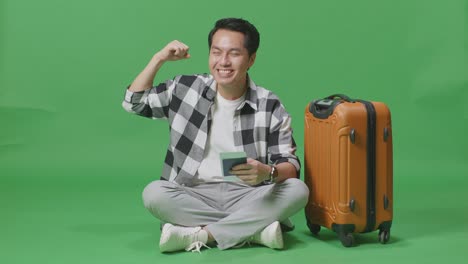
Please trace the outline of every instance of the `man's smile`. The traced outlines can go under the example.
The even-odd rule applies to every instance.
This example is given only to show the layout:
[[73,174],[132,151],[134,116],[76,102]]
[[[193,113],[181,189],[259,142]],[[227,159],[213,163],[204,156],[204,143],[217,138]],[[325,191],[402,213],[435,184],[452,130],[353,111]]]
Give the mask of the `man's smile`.
[[223,77],[229,77],[234,71],[235,70],[227,69],[219,69],[217,70],[220,76]]

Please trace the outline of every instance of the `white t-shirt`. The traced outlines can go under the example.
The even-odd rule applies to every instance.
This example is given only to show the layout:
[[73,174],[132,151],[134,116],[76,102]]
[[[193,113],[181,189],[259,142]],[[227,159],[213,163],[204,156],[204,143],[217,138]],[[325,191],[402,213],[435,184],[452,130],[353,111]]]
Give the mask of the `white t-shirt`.
[[203,161],[201,163],[196,176],[197,180],[201,182],[223,181],[224,179],[222,172],[221,164],[219,156],[223,152],[232,152],[237,151],[234,142],[233,132],[234,130],[233,125],[235,121],[234,118],[235,111],[245,99],[245,94],[236,100],[228,100],[222,97],[218,91],[213,107],[212,108],[212,122],[205,149]]

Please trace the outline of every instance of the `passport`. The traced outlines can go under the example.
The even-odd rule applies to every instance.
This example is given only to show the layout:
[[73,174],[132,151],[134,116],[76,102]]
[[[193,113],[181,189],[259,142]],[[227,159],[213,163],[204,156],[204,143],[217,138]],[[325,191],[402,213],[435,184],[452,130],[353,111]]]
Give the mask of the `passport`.
[[245,152],[222,152],[224,153],[220,153],[221,169],[222,167],[223,176],[231,176],[233,175],[229,173],[229,170],[233,167],[240,164],[244,164],[247,163],[247,159],[246,154]]

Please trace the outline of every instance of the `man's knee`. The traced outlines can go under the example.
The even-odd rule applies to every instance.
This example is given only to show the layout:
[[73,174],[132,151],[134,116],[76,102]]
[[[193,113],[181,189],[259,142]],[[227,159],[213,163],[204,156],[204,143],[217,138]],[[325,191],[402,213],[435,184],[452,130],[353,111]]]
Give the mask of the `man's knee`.
[[167,204],[167,197],[166,193],[170,183],[166,181],[158,180],[152,182],[145,187],[142,194],[142,197],[144,205],[148,210],[153,211],[158,208],[162,205]]
[[289,191],[288,196],[289,197],[291,198],[293,203],[299,205],[303,207],[307,204],[309,195],[309,189],[306,184],[302,181],[296,178],[289,178],[282,183],[286,185]]

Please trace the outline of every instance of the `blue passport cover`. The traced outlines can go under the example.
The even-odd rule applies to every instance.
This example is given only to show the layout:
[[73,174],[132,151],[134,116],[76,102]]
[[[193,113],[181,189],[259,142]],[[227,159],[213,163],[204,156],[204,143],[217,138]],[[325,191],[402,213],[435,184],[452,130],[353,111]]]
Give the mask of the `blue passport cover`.
[[223,176],[230,176],[233,175],[229,173],[229,170],[234,166],[247,163],[247,159],[246,154],[245,152],[223,152],[225,153],[220,153],[220,157],[223,174]]

